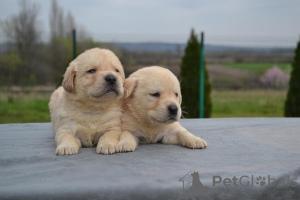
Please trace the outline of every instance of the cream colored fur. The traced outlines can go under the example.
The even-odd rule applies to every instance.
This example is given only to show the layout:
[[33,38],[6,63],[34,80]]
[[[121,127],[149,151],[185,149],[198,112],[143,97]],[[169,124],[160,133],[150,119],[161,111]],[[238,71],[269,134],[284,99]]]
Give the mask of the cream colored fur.
[[[57,145],[56,152],[57,155],[66,155],[77,154],[81,146],[86,147],[91,147],[97,145],[95,152],[105,154],[111,154],[116,152],[116,146],[118,142],[121,131],[120,123],[122,98],[124,93],[123,84],[125,78],[123,68],[119,60],[113,52],[104,49],[94,48],[84,52],[71,62],[65,73],[63,82],[61,87],[54,91],[51,97],[49,105],[53,129],[55,133],[55,140]],[[105,78],[109,75],[113,75],[116,79],[115,85],[109,85]]]
[[[124,85],[125,91],[123,104],[122,125],[122,133],[118,147],[117,145],[118,151],[134,151],[139,143],[155,143],[160,141],[165,144],[171,144],[184,146],[190,148],[204,148],[208,145],[204,140],[193,135],[180,125],[178,121],[181,116],[181,110],[180,106],[182,101],[179,82],[175,75],[167,69],[156,66],[143,68],[133,73],[130,77],[126,79]],[[179,109],[176,115],[171,117],[167,107],[171,105],[175,106]],[[160,94],[158,97],[156,93]]]

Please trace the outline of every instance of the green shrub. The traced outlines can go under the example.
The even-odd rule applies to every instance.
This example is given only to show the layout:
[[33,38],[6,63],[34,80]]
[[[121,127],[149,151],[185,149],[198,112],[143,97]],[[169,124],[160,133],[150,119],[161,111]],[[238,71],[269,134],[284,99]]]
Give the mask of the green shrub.
[[297,47],[295,51],[295,56],[292,65],[292,69],[289,84],[289,88],[286,101],[285,104],[285,116],[288,117],[300,117],[300,40],[297,45]]
[[[183,56],[180,68],[181,70],[180,74],[181,80],[181,89],[183,98],[182,105],[183,111],[187,112],[187,118],[199,118],[199,93],[200,61],[200,44],[195,34],[193,28],[185,50],[185,55]],[[208,119],[211,115],[212,104],[210,95],[211,91],[211,86],[209,82],[208,73],[205,66],[205,84],[204,117]]]

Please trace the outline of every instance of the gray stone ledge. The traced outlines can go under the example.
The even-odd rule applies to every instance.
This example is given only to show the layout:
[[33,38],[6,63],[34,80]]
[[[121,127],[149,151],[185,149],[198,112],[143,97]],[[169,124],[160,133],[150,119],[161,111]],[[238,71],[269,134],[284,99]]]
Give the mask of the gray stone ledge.
[[[277,199],[300,199],[300,118],[230,118],[226,119],[181,119],[181,124],[191,132],[207,141],[209,147],[203,150],[195,149],[194,150],[172,145],[154,144],[140,145],[135,152],[127,153],[119,153],[111,155],[97,155],[94,148],[82,148],[77,156],[54,156],[55,148],[54,138],[50,123],[8,124],[0,124],[0,199]],[[188,173],[184,179],[186,183],[191,180],[191,175],[194,171],[198,172],[203,185],[209,188],[208,193],[189,196],[183,189],[183,182],[178,180]],[[213,176],[219,176],[225,178],[248,176],[250,181],[253,174],[254,180],[253,186],[230,185],[226,186],[220,183],[213,187]],[[287,177],[297,179],[297,186],[286,186],[282,182],[276,186],[269,186],[266,179],[266,185],[261,186],[256,184],[256,178],[260,176],[267,179],[268,175],[277,180],[287,180]]]

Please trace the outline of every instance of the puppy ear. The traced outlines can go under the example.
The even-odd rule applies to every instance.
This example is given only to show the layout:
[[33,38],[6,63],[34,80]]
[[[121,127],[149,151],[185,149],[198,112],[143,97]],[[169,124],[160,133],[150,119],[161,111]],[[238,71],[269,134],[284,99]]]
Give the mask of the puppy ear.
[[76,72],[76,64],[75,62],[71,62],[66,71],[64,75],[64,78],[62,84],[63,88],[68,92],[72,93],[74,91],[75,87],[75,83],[74,80],[75,82]]
[[128,98],[132,93],[137,86],[138,84],[138,80],[135,78],[127,78],[126,80],[125,78],[124,86],[124,90],[125,90],[124,94],[124,98]]

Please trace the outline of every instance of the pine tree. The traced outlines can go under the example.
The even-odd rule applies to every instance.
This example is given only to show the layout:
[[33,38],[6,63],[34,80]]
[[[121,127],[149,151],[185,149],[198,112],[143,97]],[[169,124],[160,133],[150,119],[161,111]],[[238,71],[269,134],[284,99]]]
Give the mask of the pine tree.
[[[180,65],[181,70],[180,74],[181,78],[181,90],[183,99],[182,104],[183,110],[187,112],[187,118],[199,118],[199,94],[200,60],[200,44],[195,34],[193,28],[185,50],[185,54],[182,59],[181,66]],[[210,85],[207,71],[205,66],[205,89],[204,112],[204,117],[208,119],[211,115],[211,109],[212,107],[210,95],[211,91],[211,85]]]
[[288,117],[300,117],[300,40],[297,45],[297,47],[295,51],[295,56],[292,65],[292,69],[289,84],[289,88],[286,101],[285,104],[285,116]]

